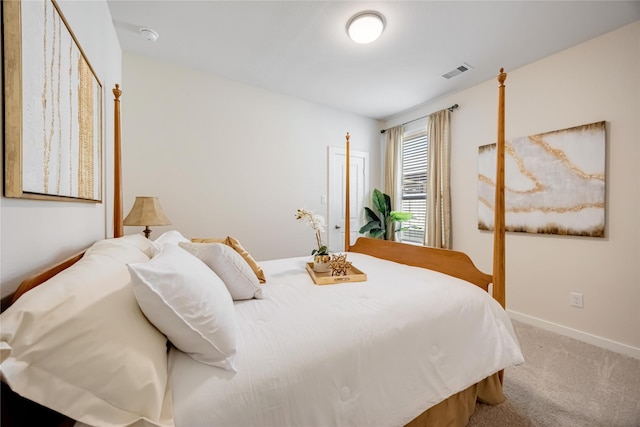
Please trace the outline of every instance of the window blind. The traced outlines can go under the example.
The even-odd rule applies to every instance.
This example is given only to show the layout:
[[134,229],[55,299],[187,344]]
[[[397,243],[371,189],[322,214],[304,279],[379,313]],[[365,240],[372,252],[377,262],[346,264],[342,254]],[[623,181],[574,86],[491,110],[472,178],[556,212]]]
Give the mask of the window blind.
[[404,242],[423,244],[424,240],[425,226],[427,188],[428,142],[426,119],[412,122],[410,127],[405,127],[402,160],[402,211],[413,213],[413,218],[402,223],[402,227],[407,229],[400,233],[400,240]]

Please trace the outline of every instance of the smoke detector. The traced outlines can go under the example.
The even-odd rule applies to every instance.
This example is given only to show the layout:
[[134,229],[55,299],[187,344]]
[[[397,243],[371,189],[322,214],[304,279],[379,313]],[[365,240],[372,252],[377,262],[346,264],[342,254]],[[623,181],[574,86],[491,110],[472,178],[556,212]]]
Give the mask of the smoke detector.
[[159,35],[155,30],[148,28],[141,28],[140,27],[139,32],[145,39],[149,41],[154,42],[158,39]]

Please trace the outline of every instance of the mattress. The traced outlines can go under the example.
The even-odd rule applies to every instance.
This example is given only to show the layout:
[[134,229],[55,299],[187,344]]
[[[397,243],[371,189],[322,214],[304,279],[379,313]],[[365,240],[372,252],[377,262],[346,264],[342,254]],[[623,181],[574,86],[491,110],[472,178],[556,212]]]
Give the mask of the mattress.
[[175,349],[171,350],[169,366],[173,395],[175,423],[176,427],[256,426],[402,426],[435,404],[500,370],[520,363],[524,360],[510,320],[500,305],[479,287],[441,273],[382,260],[364,254],[350,253],[347,259],[367,275],[367,281],[315,286],[305,268],[308,257],[292,258],[260,262],[268,280],[263,289],[264,299],[236,302],[238,341],[234,372],[202,364]]

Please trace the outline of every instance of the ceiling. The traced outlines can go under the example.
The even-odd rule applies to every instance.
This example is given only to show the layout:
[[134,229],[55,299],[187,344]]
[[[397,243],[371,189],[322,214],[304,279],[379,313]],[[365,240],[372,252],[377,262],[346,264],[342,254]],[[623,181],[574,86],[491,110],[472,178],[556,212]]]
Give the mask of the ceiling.
[[[383,119],[442,96],[494,78],[502,66],[509,71],[640,19],[640,1],[268,1],[227,1],[107,0],[122,50],[205,71],[233,80],[372,118]],[[367,45],[358,45],[347,37],[345,26],[350,17],[363,10],[376,10],[386,17],[386,28],[379,40]],[[147,41],[139,33],[140,27],[150,27],[161,35],[156,42]],[[441,76],[465,63],[474,68],[448,80]]]

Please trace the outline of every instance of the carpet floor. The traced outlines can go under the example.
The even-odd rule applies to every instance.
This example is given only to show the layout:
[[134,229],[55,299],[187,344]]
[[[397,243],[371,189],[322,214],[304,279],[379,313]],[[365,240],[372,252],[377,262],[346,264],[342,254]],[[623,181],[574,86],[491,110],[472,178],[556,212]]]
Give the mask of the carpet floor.
[[525,364],[505,370],[504,391],[508,401],[494,406],[478,403],[467,427],[640,427],[640,360],[632,358],[519,322],[513,321],[525,359]]

